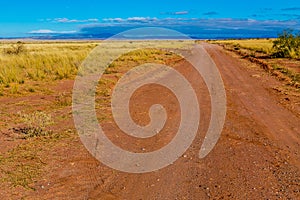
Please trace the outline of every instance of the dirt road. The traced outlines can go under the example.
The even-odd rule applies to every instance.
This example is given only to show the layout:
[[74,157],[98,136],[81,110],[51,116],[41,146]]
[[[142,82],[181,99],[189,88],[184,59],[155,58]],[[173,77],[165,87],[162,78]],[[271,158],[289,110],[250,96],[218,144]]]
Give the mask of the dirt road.
[[[155,172],[144,174],[132,174],[116,171],[107,167],[96,160],[88,153],[81,143],[78,137],[61,141],[64,145],[59,145],[50,150],[45,161],[47,164],[41,177],[34,185],[35,191],[22,192],[15,188],[13,194],[7,191],[0,192],[1,195],[7,198],[16,198],[24,195],[25,199],[126,199],[130,200],[141,199],[258,199],[300,199],[300,97],[294,96],[292,90],[281,92],[285,86],[279,81],[248,61],[243,60],[215,45],[202,44],[216,64],[224,81],[227,95],[227,114],[224,128],[220,140],[210,154],[203,159],[198,159],[198,153],[202,143],[209,119],[210,103],[207,90],[200,76],[186,63],[182,62],[176,64],[175,68],[188,78],[197,93],[201,109],[201,121],[197,136],[188,151],[172,165]],[[133,119],[140,124],[147,124],[149,120],[148,116],[144,114],[153,103],[159,103],[165,106],[169,116],[168,121],[163,131],[153,138],[142,140],[132,138],[121,133],[114,123],[108,122],[103,123],[103,127],[109,134],[109,138],[121,147],[137,152],[152,151],[161,147],[171,140],[178,127],[180,116],[178,109],[178,102],[173,94],[164,88],[157,86],[146,86],[135,93],[131,104]]]

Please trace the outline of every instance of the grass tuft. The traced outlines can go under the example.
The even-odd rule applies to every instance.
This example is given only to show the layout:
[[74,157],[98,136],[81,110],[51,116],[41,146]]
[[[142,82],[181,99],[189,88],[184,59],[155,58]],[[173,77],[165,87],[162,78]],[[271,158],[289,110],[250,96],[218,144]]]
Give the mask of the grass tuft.
[[52,119],[51,115],[45,113],[45,112],[38,111],[28,114],[23,114],[19,113],[21,120],[25,125],[25,127],[17,130],[19,131],[16,131],[24,135],[23,138],[25,139],[35,137],[46,136],[51,134],[53,132],[47,128],[54,123]]

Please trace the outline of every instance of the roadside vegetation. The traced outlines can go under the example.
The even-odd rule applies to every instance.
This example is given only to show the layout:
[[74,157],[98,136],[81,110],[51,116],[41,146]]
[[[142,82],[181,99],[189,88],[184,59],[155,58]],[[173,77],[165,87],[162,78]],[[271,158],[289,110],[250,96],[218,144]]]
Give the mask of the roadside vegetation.
[[293,86],[299,89],[300,87],[300,33],[295,33],[291,30],[284,30],[282,33],[278,34],[278,38],[270,39],[257,39],[235,40],[212,40],[208,42],[220,45],[226,49],[235,52],[243,58],[247,59],[250,61],[259,65],[264,69],[280,79],[285,81],[287,85]]
[[298,34],[294,34],[292,30],[284,30],[283,33],[279,34],[277,39],[273,41],[273,52],[275,52],[271,55],[274,57],[281,58],[293,58],[300,59],[300,31]]
[[[13,190],[13,188],[24,188],[24,191],[29,190],[36,190],[34,183],[43,172],[43,170],[47,165],[47,156],[55,146],[63,146],[62,140],[70,140],[76,138],[75,130],[71,129],[66,121],[70,120],[71,98],[71,91],[63,92],[56,91],[52,89],[60,80],[64,79],[68,80],[73,79],[77,74],[78,69],[82,62],[90,52],[99,43],[93,42],[59,42],[53,41],[49,42],[43,41],[0,41],[0,96],[12,99],[7,103],[2,103],[0,121],[0,135],[7,140],[16,145],[7,146],[7,150],[2,150],[0,156],[0,187],[7,186]],[[34,97],[41,94],[41,98],[36,98],[32,101],[30,97],[26,98],[27,94]],[[25,100],[15,100],[15,97],[25,98]],[[61,122],[65,126],[59,125]],[[48,100],[44,100],[47,96]]]
[[[100,42],[59,42],[52,41],[48,42],[42,41],[37,42],[37,41],[30,42],[30,41],[23,42],[19,41],[17,42],[3,41],[0,44],[0,96],[9,94],[13,95],[17,95],[26,91],[30,93],[38,90],[33,87],[35,82],[45,83],[65,79],[74,79],[82,62],[88,55]],[[161,41],[156,44],[162,46],[163,44],[167,48],[182,48],[191,42],[179,41]],[[129,62],[140,59],[141,60],[148,56],[149,52],[140,52],[130,56]],[[146,48],[149,46],[149,42],[145,41],[141,41],[141,47]],[[126,43],[130,44],[130,42],[125,42],[118,48],[126,48]],[[114,73],[109,68],[106,73]],[[114,48],[113,42],[110,47]],[[112,50],[116,51],[119,49],[114,49]],[[123,60],[124,62],[129,59]]]

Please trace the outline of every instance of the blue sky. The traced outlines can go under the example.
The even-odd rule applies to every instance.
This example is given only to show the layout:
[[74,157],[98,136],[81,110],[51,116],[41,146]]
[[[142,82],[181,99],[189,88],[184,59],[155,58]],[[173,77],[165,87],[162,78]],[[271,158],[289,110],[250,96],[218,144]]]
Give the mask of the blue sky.
[[84,33],[100,32],[103,30],[108,31],[114,29],[113,32],[123,31],[118,27],[155,26],[166,27],[170,28],[174,27],[192,34],[197,32],[195,27],[205,30],[239,30],[239,29],[256,31],[271,30],[278,30],[284,28],[292,28],[300,31],[300,1],[292,0],[278,1],[280,0],[254,0],[250,1],[232,0],[218,0],[214,1],[192,0],[153,0],[149,1],[139,0],[117,0],[113,1],[87,0],[46,0],[42,1],[32,0],[11,0],[1,2],[0,23],[0,37],[25,37],[35,35],[46,35],[61,34],[68,35]]

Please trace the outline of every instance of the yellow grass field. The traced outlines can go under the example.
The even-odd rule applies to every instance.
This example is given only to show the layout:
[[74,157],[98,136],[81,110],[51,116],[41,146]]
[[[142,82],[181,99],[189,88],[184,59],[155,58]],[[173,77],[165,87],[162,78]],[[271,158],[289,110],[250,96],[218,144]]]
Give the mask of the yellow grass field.
[[[64,79],[74,79],[82,62],[97,45],[101,43],[101,41],[26,41],[22,42],[12,41],[0,41],[0,95],[8,94],[15,94],[25,90],[33,91],[32,86],[34,84],[26,84],[31,86],[26,88],[24,83],[35,81],[46,82]],[[182,48],[191,42],[187,41],[163,41],[157,42],[141,41],[139,43],[141,47],[146,48],[150,46],[154,47],[156,45],[163,46],[166,48]],[[129,40],[122,42],[116,42],[109,44],[108,48],[111,48],[114,52],[121,48],[127,48],[127,46],[131,44]],[[136,55],[130,55],[131,60],[143,59],[141,53],[137,53]],[[20,52],[15,52],[19,45],[22,47]]]
[[261,50],[267,53],[270,53],[272,49],[273,43],[271,43],[275,40],[271,39],[247,39],[243,40],[223,40],[213,41],[213,43],[222,44],[228,44],[237,46],[238,45],[243,48],[251,50]]
[[96,45],[96,43],[86,43],[28,43],[24,44],[24,50],[17,54],[8,54],[4,52],[18,44],[6,43],[0,43],[0,83],[9,87],[9,84],[14,83],[23,83],[27,80],[42,80],[46,79],[48,80],[68,78],[77,73],[77,69],[83,60]]

